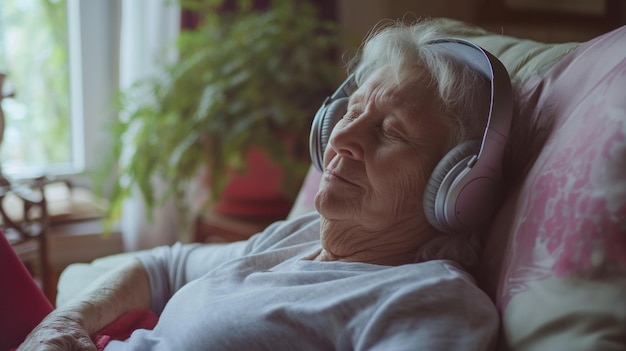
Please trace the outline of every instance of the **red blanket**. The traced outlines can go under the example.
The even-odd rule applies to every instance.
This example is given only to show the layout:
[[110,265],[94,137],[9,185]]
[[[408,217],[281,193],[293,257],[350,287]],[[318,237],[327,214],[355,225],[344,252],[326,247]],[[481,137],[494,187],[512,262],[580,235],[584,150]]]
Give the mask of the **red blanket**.
[[134,330],[139,329],[152,329],[156,325],[158,318],[151,311],[145,310],[137,310],[128,313],[101,330],[97,335],[94,341],[97,347],[98,351],[102,351],[107,344],[112,340],[125,340],[131,335]]
[[40,321],[53,309],[52,305],[37,285],[27,269],[0,229],[0,350],[7,350],[17,346]]
[[[26,337],[35,326],[49,313],[53,310],[53,306],[37,285],[24,265],[0,229],[0,351],[15,349]],[[156,324],[158,317],[148,310],[136,310],[128,313],[101,330],[94,339],[98,350],[103,350],[110,340],[126,340],[135,329],[152,329]]]

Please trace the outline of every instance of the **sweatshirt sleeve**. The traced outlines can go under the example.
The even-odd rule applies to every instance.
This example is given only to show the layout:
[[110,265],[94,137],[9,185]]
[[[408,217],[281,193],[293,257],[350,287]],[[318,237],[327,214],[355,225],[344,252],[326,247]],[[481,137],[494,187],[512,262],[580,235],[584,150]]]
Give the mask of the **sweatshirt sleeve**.
[[152,303],[152,311],[159,316],[165,305],[174,293],[189,282],[216,268],[226,260],[238,257],[244,254],[246,247],[246,241],[227,244],[185,244],[177,243],[171,246],[163,246],[141,253],[138,257],[147,271],[150,287]]
[[[291,221],[281,221],[273,223],[261,233],[256,234],[247,240],[233,243],[205,244],[198,243],[190,244],[177,243],[171,246],[162,246],[141,253],[138,257],[147,271],[150,284],[152,303],[152,311],[159,316],[165,305],[172,295],[187,283],[208,273],[227,261],[239,258],[249,254],[261,252],[290,242],[289,237],[293,240],[309,240],[313,238],[319,238],[319,215],[312,213]],[[304,231],[305,236],[297,234],[297,238],[293,238],[293,232]]]

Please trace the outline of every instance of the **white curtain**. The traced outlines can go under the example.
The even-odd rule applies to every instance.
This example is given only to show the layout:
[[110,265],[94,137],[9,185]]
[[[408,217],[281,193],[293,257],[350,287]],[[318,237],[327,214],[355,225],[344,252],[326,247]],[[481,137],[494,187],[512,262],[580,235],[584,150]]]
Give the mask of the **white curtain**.
[[[157,60],[162,60],[164,56],[169,60],[174,60],[176,55],[172,45],[179,32],[180,24],[180,8],[169,0],[121,0],[121,14],[119,62],[119,82],[121,89],[126,89],[138,80],[158,73]],[[129,251],[150,248],[155,246],[171,244],[180,239],[181,234],[177,225],[176,210],[171,202],[153,212],[153,220],[149,221],[146,215],[144,204],[137,189],[132,198],[125,201],[122,211],[121,226],[125,250]],[[168,185],[161,181],[155,187],[156,192]]]

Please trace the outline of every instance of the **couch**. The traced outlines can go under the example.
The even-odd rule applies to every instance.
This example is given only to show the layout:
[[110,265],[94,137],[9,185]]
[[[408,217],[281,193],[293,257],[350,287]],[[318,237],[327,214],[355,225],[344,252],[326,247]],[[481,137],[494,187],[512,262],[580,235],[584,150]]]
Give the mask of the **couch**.
[[[493,300],[500,312],[502,324],[498,350],[626,350],[626,26],[582,43],[546,44],[488,32],[480,28],[449,19],[440,19],[453,35],[474,41],[501,59],[516,84],[521,110],[514,118],[506,165],[510,186],[486,234],[480,263],[475,275],[479,284]],[[58,287],[57,304],[63,304],[89,281],[134,254],[126,253],[96,260],[90,264],[72,264],[61,274]],[[289,217],[312,210],[312,200],[321,175],[311,168]]]

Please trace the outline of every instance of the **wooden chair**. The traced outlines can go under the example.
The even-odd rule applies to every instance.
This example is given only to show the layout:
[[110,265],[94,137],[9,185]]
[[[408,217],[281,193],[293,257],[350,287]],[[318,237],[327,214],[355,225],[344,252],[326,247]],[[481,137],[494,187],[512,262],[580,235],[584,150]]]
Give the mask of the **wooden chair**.
[[27,182],[12,182],[0,174],[0,220],[4,234],[20,258],[40,285],[46,296],[53,297],[55,288],[49,270],[46,230],[48,226],[48,213],[45,195],[43,188],[45,182],[38,180]]
[[[49,273],[48,256],[46,230],[48,223],[48,215],[44,187],[50,180],[45,177],[24,181],[11,181],[3,175],[0,167],[0,224],[6,237],[13,248],[39,283],[48,298],[54,296],[55,288]],[[1,105],[2,99],[13,97],[14,92],[4,92],[3,86],[6,77],[6,73],[0,73],[0,146],[2,143],[4,134],[5,120]]]

